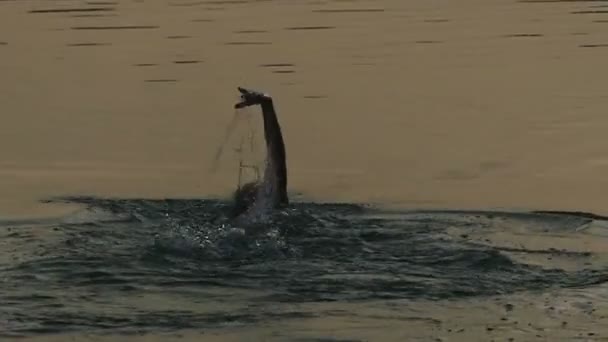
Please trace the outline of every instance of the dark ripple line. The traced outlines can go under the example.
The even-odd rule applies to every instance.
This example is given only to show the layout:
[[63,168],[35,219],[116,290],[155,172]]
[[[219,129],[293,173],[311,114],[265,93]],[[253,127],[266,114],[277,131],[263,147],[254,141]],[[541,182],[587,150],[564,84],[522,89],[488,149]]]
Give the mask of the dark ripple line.
[[108,46],[112,44],[108,43],[69,43],[71,44],[66,44],[66,46],[71,47],[83,47],[100,46]]
[[333,26],[294,26],[292,27],[286,27],[285,30],[325,30],[334,29],[337,27]]
[[291,67],[295,66],[294,64],[290,63],[269,63],[267,64],[261,64],[260,67]]
[[144,80],[144,82],[153,83],[174,83],[179,81],[176,79],[146,79],[148,80]]
[[241,45],[245,46],[248,45],[269,45],[273,44],[270,42],[266,42],[258,41],[259,42],[253,41],[233,41],[231,42],[226,42],[225,45],[234,45],[236,46]]
[[607,14],[608,12],[608,10],[583,10],[579,11],[572,11],[571,14]]
[[177,60],[172,63],[177,64],[197,64],[202,62],[199,60]]
[[256,312],[256,310],[246,310],[249,312],[231,313],[219,311],[207,314],[199,314],[184,310],[168,310],[149,312],[138,312],[122,317],[116,314],[110,315],[97,314],[89,315],[76,314],[59,310],[54,310],[37,314],[36,321],[39,323],[28,323],[31,317],[18,314],[14,315],[8,322],[15,323],[18,327],[9,334],[4,333],[4,336],[25,336],[33,334],[42,334],[57,333],[69,331],[85,331],[110,329],[123,332],[134,331],[141,332],[142,330],[152,331],[167,330],[172,331],[184,329],[201,328],[229,323],[256,323],[262,321],[281,319],[293,319],[312,318],[318,316],[314,313],[294,311],[282,313],[272,312]]
[[386,9],[381,9],[377,8],[379,9],[323,9],[313,10],[313,12],[322,13],[367,13],[384,12],[385,10]]
[[156,29],[160,28],[160,26],[152,25],[128,25],[124,26],[75,26],[70,28],[73,30],[127,30],[148,29]]
[[56,9],[51,9],[31,10],[27,12],[30,13],[35,14],[40,13],[65,13],[86,12],[96,12],[109,11],[113,11],[116,9],[109,7],[100,7],[96,8],[78,8]]

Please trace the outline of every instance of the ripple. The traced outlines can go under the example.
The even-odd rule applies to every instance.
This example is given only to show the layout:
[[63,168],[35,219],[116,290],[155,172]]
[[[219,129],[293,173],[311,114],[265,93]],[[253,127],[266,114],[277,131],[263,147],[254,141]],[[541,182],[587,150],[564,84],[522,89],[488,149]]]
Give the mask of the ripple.
[[110,7],[88,7],[86,8],[55,8],[49,9],[31,10],[27,13],[35,14],[58,13],[66,13],[89,12],[101,12],[114,11],[114,8]]
[[161,26],[151,25],[126,25],[124,26],[75,26],[70,28],[73,30],[129,30],[150,29],[157,29]]
[[[13,229],[3,224],[0,229],[11,235],[10,245],[19,248],[3,251],[6,255],[29,252],[33,255],[0,262],[4,284],[0,300],[6,308],[0,315],[10,334],[18,335],[91,330],[136,331],[194,328],[203,329],[231,322],[250,324],[269,320],[298,318],[307,312],[276,313],[266,307],[276,303],[296,303],[390,299],[422,299],[434,301],[556,288],[583,287],[608,281],[608,273],[598,265],[573,271],[560,268],[558,264],[540,266],[526,263],[514,255],[551,255],[586,261],[595,257],[594,253],[552,249],[529,249],[489,244],[473,238],[454,238],[455,231],[481,235],[508,230],[535,237],[553,234],[579,234],[578,227],[604,218],[583,213],[548,212],[525,213],[440,211],[388,211],[351,204],[326,204],[296,203],[272,216],[270,222],[253,231],[230,225],[230,203],[212,200],[171,200],[68,198],[60,200],[83,204],[87,208],[60,221],[22,224]],[[53,233],[45,238],[31,232],[47,229]],[[145,301],[146,297],[162,295],[163,301]],[[237,306],[238,310],[222,308]]]

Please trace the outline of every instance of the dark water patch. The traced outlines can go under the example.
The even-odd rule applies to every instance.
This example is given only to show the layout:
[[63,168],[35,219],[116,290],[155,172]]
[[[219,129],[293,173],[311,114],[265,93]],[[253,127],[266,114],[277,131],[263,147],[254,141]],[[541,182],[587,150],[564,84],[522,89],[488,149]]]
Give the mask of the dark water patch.
[[582,257],[586,258],[592,255],[590,252],[571,251],[565,250],[560,250],[552,248],[545,250],[537,250],[520,248],[508,247],[501,247],[497,246],[496,249],[500,251],[519,253],[534,254],[539,254],[560,256],[577,257]]
[[414,42],[417,44],[437,44],[442,43],[442,41],[434,40],[419,40]]
[[447,170],[443,171],[434,177],[434,179],[443,180],[450,180],[465,181],[479,178],[481,176],[476,172],[472,172],[464,170],[452,169]]
[[[513,253],[559,255],[577,258],[594,258],[594,254],[567,250],[543,250],[482,245],[471,241],[451,238],[447,231],[466,230],[479,234],[513,230],[537,239],[546,234],[576,235],[578,226],[604,217],[585,213],[549,212],[409,211],[387,210],[352,204],[334,204],[294,203],[288,208],[275,212],[253,233],[230,223],[231,203],[209,199],[113,199],[77,197],[52,200],[56,202],[82,204],[82,211],[52,222],[28,220],[9,241],[16,249],[0,251],[9,257],[17,251],[29,254],[14,261],[0,260],[3,283],[0,300],[3,305],[0,315],[5,334],[20,335],[85,331],[121,333],[213,328],[227,324],[262,324],[271,320],[315,317],[321,313],[277,310],[281,303],[407,299],[445,300],[559,288],[582,287],[608,282],[608,269],[564,270],[555,265],[536,266],[511,257]],[[40,234],[41,228],[53,231],[52,238]],[[167,308],[164,303],[174,303],[178,310]]]
[[174,83],[179,81],[176,79],[147,79],[143,81],[149,83]]
[[384,9],[377,8],[374,8],[370,9],[323,9],[313,10],[313,12],[320,13],[372,13],[383,12],[386,10]]
[[255,41],[234,41],[230,42],[226,42],[225,45],[245,45],[243,46],[252,45],[269,45],[273,44],[271,42]]
[[8,42],[2,41],[0,41],[0,46],[8,45]]
[[273,70],[272,73],[283,74],[288,74],[295,73],[295,71],[293,70]]
[[593,213],[578,211],[562,211],[541,210],[537,211],[533,211],[533,213],[553,215],[559,215],[569,217],[578,217],[587,219],[608,221],[608,216],[598,215]]
[[508,163],[492,160],[487,160],[479,163],[479,169],[480,171],[489,172],[496,170],[503,169],[509,166]]
[[[116,316],[110,313],[98,313],[88,316],[82,316],[66,310],[58,310],[51,312],[46,310],[42,311],[35,316],[36,322],[27,322],[25,315],[16,315],[14,320],[18,322],[18,328],[3,335],[11,337],[22,337],[34,335],[84,331],[91,332],[112,331],[113,334],[139,334],[151,331],[169,331],[198,328],[202,326],[218,326],[222,325],[255,324],[279,318],[284,319],[291,319],[314,318],[314,314],[302,312],[291,312],[284,315],[271,312],[259,312],[244,309],[239,312],[218,311],[211,313],[193,313],[186,310],[160,310],[152,312],[135,311],[129,316]],[[154,330],[149,327],[156,327]]]
[[543,34],[535,33],[519,33],[517,34],[508,34],[504,35],[504,37],[511,38],[524,38],[537,37],[541,37],[545,36]]
[[575,14],[608,14],[608,10],[583,10],[579,11],[573,11],[570,13]]
[[193,19],[192,22],[214,22],[214,20],[212,19]]
[[81,43],[72,43],[66,44],[66,46],[71,47],[83,47],[102,46],[108,46],[112,44],[108,43],[104,43],[88,42],[85,42]]
[[153,63],[137,63],[139,64],[134,64],[134,66],[141,67],[147,67],[156,66],[159,64]]
[[149,25],[127,25],[125,26],[75,26],[70,28],[73,30],[130,30],[151,29],[157,29],[161,26]]
[[591,48],[604,47],[608,47],[608,43],[603,43],[601,44],[583,44],[579,45],[579,47],[584,48]]
[[306,95],[304,96],[303,97],[303,98],[310,99],[323,99],[328,97],[325,95]]
[[165,38],[170,39],[187,39],[192,38],[192,36],[184,35],[171,35],[173,36],[168,36]]
[[27,13],[37,14],[46,13],[64,13],[87,12],[108,12],[116,10],[111,7],[88,7],[86,8],[63,8],[47,9],[31,10]]
[[197,64],[203,62],[199,60],[177,60],[172,63],[177,64]]
[[424,22],[433,23],[443,23],[451,21],[448,19],[427,19],[425,20],[424,21]]
[[285,30],[327,30],[334,29],[337,27],[333,26],[294,26],[292,27],[286,27]]
[[608,20],[595,20],[592,22],[597,23],[608,23]]
[[270,68],[279,67],[291,67],[295,66],[294,64],[290,63],[269,63],[267,64],[261,64],[260,67]]

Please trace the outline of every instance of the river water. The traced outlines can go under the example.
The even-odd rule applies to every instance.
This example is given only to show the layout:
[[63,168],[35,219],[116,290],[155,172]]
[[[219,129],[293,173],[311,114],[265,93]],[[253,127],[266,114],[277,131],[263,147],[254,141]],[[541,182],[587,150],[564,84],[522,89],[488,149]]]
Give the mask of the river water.
[[[356,317],[357,313],[346,310],[313,311],[297,308],[308,303],[356,303],[381,302],[385,309],[392,309],[393,300],[426,301],[437,303],[561,289],[593,287],[608,281],[607,261],[594,252],[560,248],[534,249],[495,239],[496,233],[505,232],[533,239],[579,239],[583,236],[605,235],[601,226],[593,228],[594,220],[588,216],[548,213],[390,211],[358,205],[297,203],[278,213],[253,235],[246,235],[242,229],[229,225],[230,204],[215,200],[146,200],[74,198],[65,200],[86,204],[87,208],[60,219],[5,222],[2,226],[2,275],[3,283],[1,320],[6,336],[23,336],[56,333],[139,334],[169,332],[191,329],[203,331],[262,325],[268,323],[337,315]],[[428,319],[420,313],[415,319]],[[286,341],[296,337],[285,334]]]
[[[607,233],[608,193],[606,138],[607,20],[604,1],[429,0],[287,1],[156,1],[0,0],[0,116],[0,339],[17,338],[27,341],[510,341],[602,340],[608,337]],[[236,187],[242,132],[223,140],[232,118],[239,85],[272,94],[286,141],[291,205],[251,235],[230,224],[228,196]],[[253,109],[238,115],[251,118],[249,131],[262,137],[258,111]]]

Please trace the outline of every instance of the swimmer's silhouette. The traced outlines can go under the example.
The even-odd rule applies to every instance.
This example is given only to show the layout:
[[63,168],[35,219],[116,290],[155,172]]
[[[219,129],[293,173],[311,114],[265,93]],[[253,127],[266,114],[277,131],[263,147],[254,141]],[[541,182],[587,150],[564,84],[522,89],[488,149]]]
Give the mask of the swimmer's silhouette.
[[238,89],[241,94],[241,101],[234,106],[238,109],[259,104],[262,110],[264,126],[264,133],[267,154],[266,159],[266,165],[262,182],[254,182],[245,184],[234,192],[236,222],[245,223],[255,221],[265,217],[272,210],[288,205],[286,156],[285,147],[280,127],[274,107],[272,98],[267,94],[239,87]]

